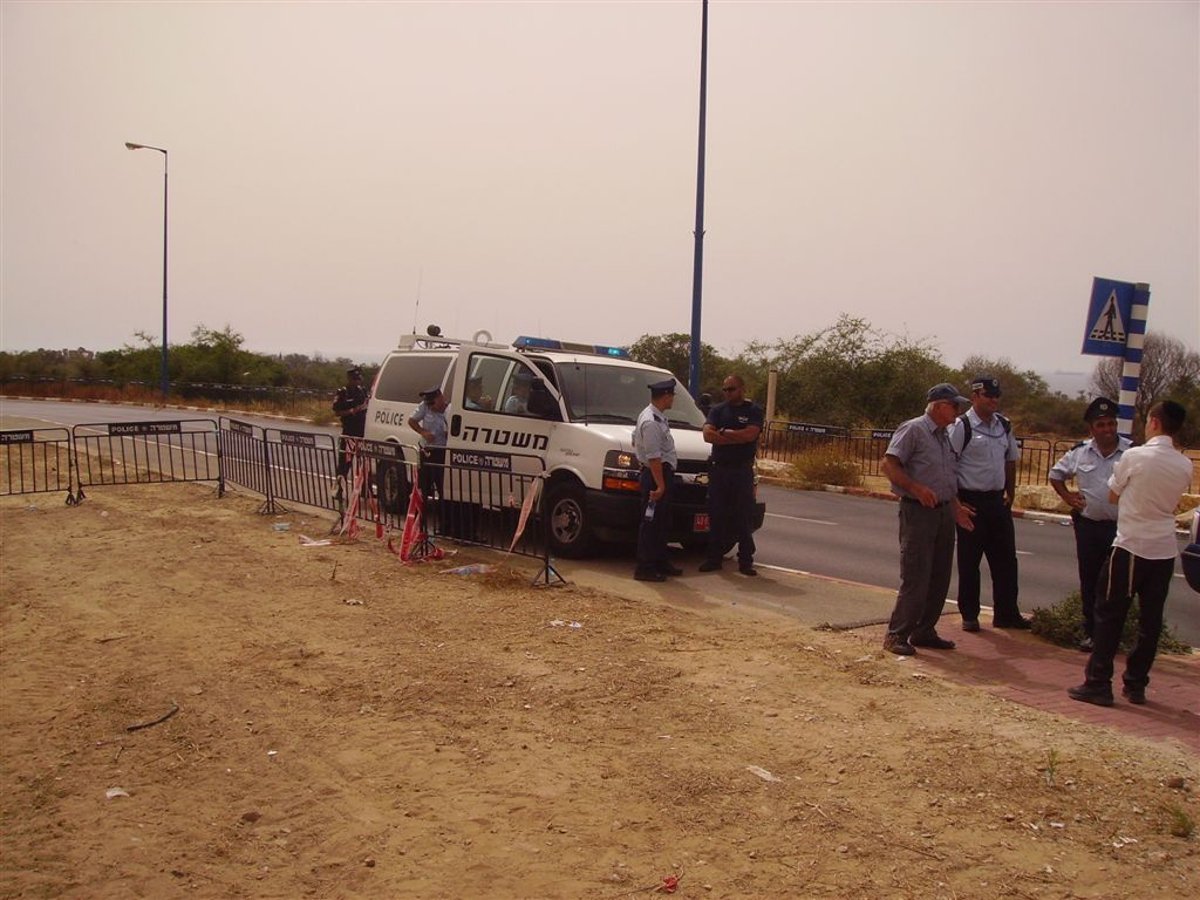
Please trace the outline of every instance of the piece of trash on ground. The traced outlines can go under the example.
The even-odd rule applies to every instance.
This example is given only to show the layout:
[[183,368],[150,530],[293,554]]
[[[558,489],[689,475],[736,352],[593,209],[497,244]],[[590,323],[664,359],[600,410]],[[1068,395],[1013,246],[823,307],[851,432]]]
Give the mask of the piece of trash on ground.
[[333,542],[328,539],[323,539],[317,540],[303,534],[298,534],[301,547],[315,547],[330,546]]
[[343,601],[344,605],[359,606],[364,606],[365,604],[363,600],[355,598],[348,598]]
[[290,530],[291,524],[290,522],[277,522],[272,524],[272,529],[277,532],[286,532]]
[[483,574],[491,573],[495,570],[495,566],[491,564],[478,563],[458,567],[442,571],[440,574],[462,575]]
[[130,794],[124,789],[120,787],[112,787],[107,789],[105,793],[107,799],[113,799],[121,797],[130,797]]
[[772,782],[779,782],[781,779],[762,767],[754,765],[748,765],[745,769],[765,781]]
[[560,619],[555,619],[548,623],[550,627],[567,627],[575,629],[581,629],[584,625],[577,621],[568,622]]

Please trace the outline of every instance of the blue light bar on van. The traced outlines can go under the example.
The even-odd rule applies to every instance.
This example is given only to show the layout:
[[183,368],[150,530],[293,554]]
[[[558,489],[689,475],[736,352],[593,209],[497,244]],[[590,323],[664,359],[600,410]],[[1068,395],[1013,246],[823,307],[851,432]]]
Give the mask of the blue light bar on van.
[[514,347],[521,350],[536,349],[583,353],[625,359],[630,357],[624,348],[599,345],[593,345],[569,342],[564,342],[559,340],[526,336],[518,336],[513,343]]

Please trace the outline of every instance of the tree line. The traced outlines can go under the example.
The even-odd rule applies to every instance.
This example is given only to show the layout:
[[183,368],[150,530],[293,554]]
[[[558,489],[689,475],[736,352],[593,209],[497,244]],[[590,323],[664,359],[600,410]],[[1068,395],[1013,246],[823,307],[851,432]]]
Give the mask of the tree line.
[[[834,324],[810,333],[769,342],[752,342],[737,357],[722,357],[710,344],[701,344],[701,392],[719,400],[721,382],[727,374],[738,373],[746,379],[749,395],[762,405],[766,401],[768,372],[777,371],[776,418],[845,427],[891,427],[921,412],[927,387],[945,380],[966,391],[971,377],[985,372],[999,378],[1003,390],[1002,409],[1022,435],[1083,436],[1086,432],[1082,417],[1087,404],[1098,395],[1118,400],[1122,359],[1103,357],[1093,370],[1088,391],[1072,396],[1050,389],[1046,381],[1033,370],[1023,370],[1007,358],[972,355],[956,368],[946,365],[933,343],[880,331],[863,318],[842,314]],[[1181,441],[1187,446],[1200,446],[1200,356],[1174,337],[1152,332],[1146,336],[1136,412],[1135,434],[1153,403],[1169,397],[1188,408],[1190,417]],[[633,359],[668,369],[686,379],[690,360],[690,335],[679,333],[658,336],[644,335],[629,348]]]
[[[732,371],[744,376],[753,399],[765,404],[769,371],[778,372],[776,417],[842,427],[891,427],[920,412],[928,386],[945,380],[965,390],[973,375],[986,372],[1000,379],[1004,392],[1002,409],[1021,434],[1083,435],[1082,411],[1095,395],[1118,399],[1122,360],[1111,356],[1097,362],[1088,390],[1073,397],[1052,389],[1032,370],[1023,370],[1008,359],[974,355],[955,368],[946,365],[933,343],[876,329],[864,318],[843,314],[834,324],[812,332],[770,342],[754,341],[735,357],[724,357],[706,342],[701,347],[702,391],[719,400],[721,380]],[[199,324],[188,342],[169,347],[169,376],[172,386],[203,384],[266,387],[331,393],[345,382],[345,372],[355,361],[302,354],[261,354],[244,349],[244,337],[227,325],[219,331]],[[0,384],[25,379],[158,386],[162,352],[152,335],[137,333],[134,342],[119,349],[95,352],[51,350],[0,352]],[[1139,391],[1135,406],[1140,424],[1151,405],[1161,399],[1176,399],[1191,413],[1182,440],[1188,446],[1200,446],[1200,355],[1175,338],[1151,331],[1146,338]],[[633,359],[667,369],[686,381],[690,358],[689,334],[643,335],[628,349]],[[361,364],[369,384],[377,366]]]
[[[169,345],[168,361],[169,379],[172,385],[213,384],[236,386],[258,386],[332,392],[345,383],[345,371],[356,363],[342,356],[333,359],[296,353],[273,355],[244,350],[244,337],[229,326],[217,331],[200,324],[193,330],[189,343]],[[116,350],[88,351],[39,350],[16,352],[0,352],[0,382],[7,383],[20,379],[96,382],[110,382],[120,386],[135,384],[155,386],[160,382],[161,349],[154,336],[138,332],[134,342]],[[363,364],[362,368],[368,380],[373,376],[375,367]]]

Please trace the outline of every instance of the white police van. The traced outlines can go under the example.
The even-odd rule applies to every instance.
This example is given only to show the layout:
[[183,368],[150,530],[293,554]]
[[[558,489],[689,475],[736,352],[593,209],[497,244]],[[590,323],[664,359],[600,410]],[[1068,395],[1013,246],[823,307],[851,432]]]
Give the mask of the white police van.
[[[428,336],[404,335],[379,369],[369,402],[365,438],[403,444],[407,461],[416,461],[416,434],[406,423],[420,402],[420,392],[439,386],[449,401],[447,464],[501,457],[513,472],[548,475],[543,507],[550,520],[551,553],[576,558],[593,552],[599,542],[629,542],[636,538],[639,513],[638,464],[632,448],[632,433],[637,417],[649,401],[648,384],[673,376],[665,370],[633,362],[622,349],[521,336],[511,346],[493,342],[485,331],[468,341],[443,337],[433,325]],[[670,540],[689,546],[703,546],[708,536],[707,476],[710,447],[701,439],[704,417],[687,391],[680,389],[668,414],[679,458],[674,487]],[[406,491],[402,472],[385,465],[379,468],[377,491],[386,509],[397,510]],[[766,505],[756,504],[755,528],[761,527]]]

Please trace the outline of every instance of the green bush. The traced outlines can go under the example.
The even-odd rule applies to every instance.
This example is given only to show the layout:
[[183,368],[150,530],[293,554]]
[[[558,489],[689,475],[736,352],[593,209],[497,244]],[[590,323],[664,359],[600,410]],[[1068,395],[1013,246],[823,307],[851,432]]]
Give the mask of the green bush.
[[824,485],[857,486],[862,484],[863,478],[858,465],[855,461],[846,457],[841,446],[825,445],[806,450],[790,463],[788,471],[788,480],[798,486],[808,488]]
[[[1073,591],[1057,604],[1051,607],[1035,609],[1032,614],[1032,632],[1060,646],[1074,647],[1083,635],[1082,601],[1078,591]],[[1119,649],[1127,653],[1135,644],[1137,632],[1136,627],[1139,613],[1138,604],[1135,598],[1126,618]],[[1190,646],[1177,638],[1165,624],[1159,640],[1159,652],[1182,654],[1190,651]]]

